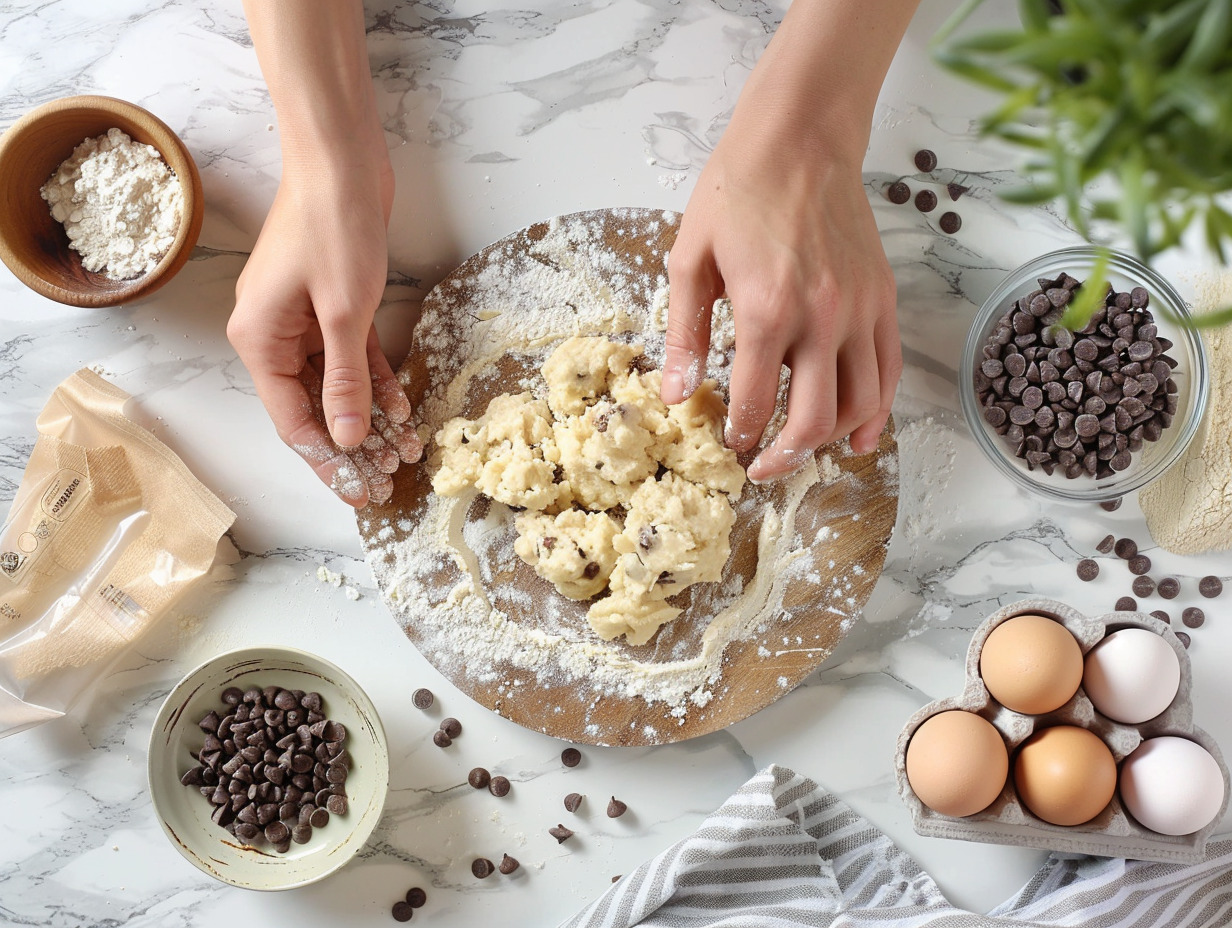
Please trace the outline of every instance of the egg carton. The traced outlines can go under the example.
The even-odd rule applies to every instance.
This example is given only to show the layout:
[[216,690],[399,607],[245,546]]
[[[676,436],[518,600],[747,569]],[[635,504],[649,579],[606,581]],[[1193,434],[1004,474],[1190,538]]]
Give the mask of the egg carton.
[[[1044,849],[1053,851],[1177,863],[1195,862],[1203,858],[1207,839],[1220,822],[1229,802],[1229,772],[1214,738],[1192,724],[1191,669],[1188,653],[1168,624],[1141,612],[1113,612],[1091,618],[1064,604],[1050,599],[1028,599],[1003,607],[983,622],[973,635],[967,654],[965,687],[961,695],[937,700],[921,708],[909,719],[898,738],[895,767],[899,793],[910,810],[914,828],[920,835]],[[1217,761],[1224,779],[1224,799],[1219,814],[1202,830],[1185,836],[1162,835],[1138,824],[1123,807],[1118,793],[1097,817],[1080,826],[1057,826],[1035,817],[1015,795],[1012,773],[1014,751],[1036,731],[1062,723],[1082,727],[1099,736],[1108,746],[1118,764],[1146,739],[1169,735],[1187,738],[1201,745]],[[1067,703],[1055,711],[1039,715],[1027,715],[1007,709],[992,698],[979,673],[979,659],[986,638],[999,624],[1022,614],[1042,614],[1056,619],[1076,637],[1084,655],[1109,633],[1124,628],[1143,628],[1159,634],[1176,651],[1182,671],[1177,695],[1165,712],[1142,724],[1128,725],[1112,721],[1097,711],[1081,686]],[[960,818],[939,814],[922,803],[909,786],[905,762],[907,746],[917,728],[931,716],[953,708],[972,712],[988,720],[1002,735],[1011,755],[1011,773],[999,797],[982,812]],[[1186,783],[1175,783],[1172,788],[1186,790]]]

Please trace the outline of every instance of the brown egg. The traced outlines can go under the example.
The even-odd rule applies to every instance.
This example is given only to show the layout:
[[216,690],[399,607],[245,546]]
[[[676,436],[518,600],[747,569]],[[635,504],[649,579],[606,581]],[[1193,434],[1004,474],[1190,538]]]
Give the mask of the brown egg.
[[907,747],[905,762],[908,781],[915,794],[926,806],[943,815],[961,817],[977,813],[989,806],[1002,792],[1008,773],[1008,753],[1001,735],[992,724],[980,716],[961,710],[943,711],[927,719],[917,728]]
[[1059,708],[1073,697],[1082,679],[1083,657],[1079,643],[1060,622],[1042,615],[1027,614],[1012,618],[997,626],[988,636],[981,651],[979,666],[982,679],[993,698],[1002,705],[1014,711],[1026,714],[1047,713]]
[[1117,769],[1115,760],[1109,748],[1098,736],[1083,728],[1064,725],[1047,728],[1037,732],[1024,742],[1017,754],[1014,767],[1014,785],[1020,799],[1030,812],[1042,820],[1056,825],[1071,826],[1085,823],[1100,813],[1108,804],[1116,790]]

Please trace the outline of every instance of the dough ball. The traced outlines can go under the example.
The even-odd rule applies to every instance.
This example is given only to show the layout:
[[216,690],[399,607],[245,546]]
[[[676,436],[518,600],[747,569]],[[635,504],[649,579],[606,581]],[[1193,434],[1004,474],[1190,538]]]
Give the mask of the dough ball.
[[733,451],[724,445],[721,428],[728,408],[717,392],[714,380],[705,380],[687,400],[668,408],[669,419],[678,428],[679,436],[658,446],[660,462],[680,476],[738,499],[745,481],[745,473]]
[[563,342],[543,364],[542,373],[548,387],[548,405],[555,414],[562,417],[582,414],[589,402],[606,393],[614,375],[627,372],[634,358],[642,354],[641,347],[615,342],[599,337],[574,336]]
[[595,596],[605,588],[616,561],[612,540],[622,527],[606,513],[591,513],[570,509],[555,515],[528,512],[520,513],[516,520],[518,536],[515,542],[515,552],[543,578],[554,584],[560,593],[570,599],[581,600]]
[[632,403],[600,402],[587,408],[582,415],[569,417],[555,426],[554,435],[563,476],[568,482],[574,502],[591,511],[599,511],[627,504],[638,483],[655,474],[659,463],[650,453],[656,438],[642,425],[643,413]]

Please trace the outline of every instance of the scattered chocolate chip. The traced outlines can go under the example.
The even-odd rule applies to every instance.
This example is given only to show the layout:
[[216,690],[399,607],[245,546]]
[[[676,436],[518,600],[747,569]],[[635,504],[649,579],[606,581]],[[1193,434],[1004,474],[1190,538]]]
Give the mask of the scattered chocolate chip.
[[1160,596],[1166,599],[1172,599],[1179,595],[1180,587],[1179,581],[1172,577],[1168,577],[1158,581],[1157,590]]
[[427,710],[433,705],[435,700],[434,695],[428,688],[419,688],[414,691],[412,698],[413,705],[420,710]]
[[433,735],[433,743],[437,746],[443,748],[448,747],[452,744],[452,740],[448,734],[442,730],[437,730]]
[[1167,624],[1171,624],[1170,616],[1166,611],[1160,610],[1155,610],[1150,613],[1150,615]]
[[1115,537],[1109,533],[1096,547],[1100,553],[1109,553],[1112,551],[1115,544]]
[[1132,583],[1132,589],[1135,595],[1141,598],[1149,596],[1155,591],[1155,582],[1149,576],[1141,575],[1136,577]]
[[575,813],[581,805],[584,798],[582,794],[574,792],[566,795],[563,802],[565,809],[571,813]]
[[938,199],[935,193],[930,190],[921,190],[916,194],[914,202],[916,207],[919,211],[927,213],[935,209],[938,203]]
[[1132,612],[1137,611],[1137,603],[1132,597],[1120,597],[1117,601],[1114,607],[1115,611],[1127,611]]
[[1206,598],[1213,598],[1218,596],[1222,593],[1223,587],[1222,580],[1218,577],[1211,574],[1200,579],[1199,584],[1199,591],[1202,596]]
[[489,785],[491,778],[489,771],[481,767],[476,767],[470,771],[468,778],[468,782],[474,789],[483,789]]
[[1182,623],[1188,627],[1193,628],[1201,627],[1205,620],[1205,615],[1202,609],[1198,607],[1186,607],[1182,613]]
[[1130,572],[1138,576],[1145,574],[1151,569],[1152,563],[1149,556],[1138,554],[1128,559],[1128,567]]
[[491,875],[496,869],[492,861],[482,857],[474,859],[471,865],[471,872],[477,878],[484,879]]
[[619,874],[612,877],[611,881],[613,884],[617,882],[622,878],[622,874]]
[[391,913],[393,918],[399,922],[408,922],[413,916],[413,909],[411,905],[404,901],[399,901],[393,905]]
[[578,766],[582,758],[581,752],[577,749],[573,747],[567,747],[561,753],[561,761],[564,766],[571,768]]
[[936,169],[938,162],[937,156],[932,150],[926,149],[922,149],[917,151],[914,157],[914,163],[918,170],[922,172],[930,172]]
[[506,777],[498,775],[499,776],[492,777],[491,781],[488,785],[489,792],[493,795],[499,798],[506,796],[510,792],[511,786],[510,782]]
[[961,229],[962,223],[961,217],[956,213],[952,211],[947,211],[940,216],[938,223],[942,232],[949,235],[954,235]]
[[1093,581],[1099,575],[1099,565],[1095,560],[1087,558],[1080,561],[1077,566],[1077,575],[1079,579],[1085,582]]
[[1122,498],[1119,497],[1111,500],[1106,500],[1099,503],[1100,507],[1106,511],[1111,512],[1117,511],[1122,506]]
[[443,732],[451,739],[457,738],[462,733],[462,725],[458,719],[450,717],[443,720],[440,724],[439,729]]
[[627,810],[627,804],[617,799],[613,795],[607,807],[606,813],[609,818],[616,818],[622,816]]
[[406,892],[405,901],[413,908],[418,908],[423,906],[426,902],[427,897],[425,890],[419,887],[413,887]]
[[956,183],[951,182],[946,185],[947,192],[952,201],[956,201],[964,194],[969,191],[969,187]]
[[561,824],[559,824],[548,830],[548,833],[558,841],[558,843],[562,843],[566,840],[573,836],[574,832]]
[[505,853],[498,867],[500,873],[507,875],[511,874],[517,870],[520,866],[519,861]]
[[899,205],[905,204],[911,197],[910,187],[904,181],[897,181],[890,184],[886,187],[885,193],[888,200],[893,203]]
[[1184,648],[1189,649],[1191,642],[1191,637],[1186,633],[1182,631],[1178,631],[1174,633]]
[[1135,541],[1129,538],[1122,538],[1117,540],[1114,546],[1115,554],[1119,557],[1127,560],[1134,557],[1138,552],[1138,548]]

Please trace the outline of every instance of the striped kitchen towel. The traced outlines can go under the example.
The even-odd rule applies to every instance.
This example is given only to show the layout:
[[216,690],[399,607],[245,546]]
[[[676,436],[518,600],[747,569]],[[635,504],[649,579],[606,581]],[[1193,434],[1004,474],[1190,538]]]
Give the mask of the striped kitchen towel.
[[846,928],[1051,928],[1212,928],[1232,924],[1232,839],[1211,841],[1203,863],[1179,865],[1089,857],[1051,857],[1018,894],[985,916],[954,908],[920,866],[877,829],[815,783],[783,767],[772,766],[755,775],[693,834],[620,880],[597,901],[565,923],[561,928],[703,928],[794,928],[798,926]]

